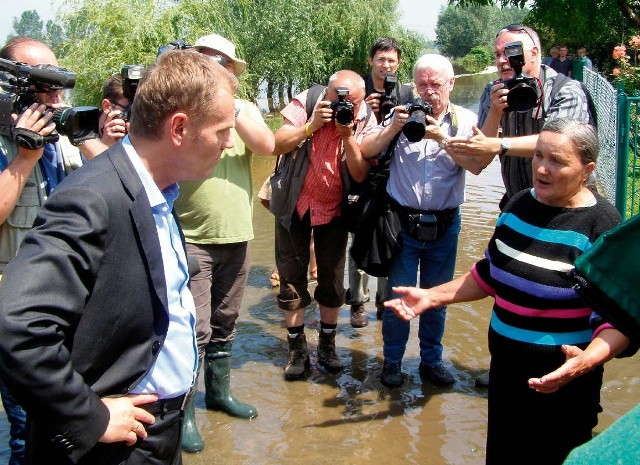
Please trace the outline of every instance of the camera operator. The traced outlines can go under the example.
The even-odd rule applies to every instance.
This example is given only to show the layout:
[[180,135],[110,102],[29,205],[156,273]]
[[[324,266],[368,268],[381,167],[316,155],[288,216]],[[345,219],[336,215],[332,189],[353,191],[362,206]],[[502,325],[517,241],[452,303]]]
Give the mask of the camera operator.
[[127,127],[128,123],[122,117],[124,111],[128,108],[130,101],[123,94],[123,84],[121,75],[116,75],[106,79],[103,85],[101,107],[101,113],[99,123],[99,129],[100,141],[107,146],[111,146],[116,142],[124,137],[128,132]]
[[[449,99],[455,80],[451,63],[443,56],[427,54],[420,57],[413,68],[414,85],[423,102],[410,108],[421,106],[430,111],[416,110],[409,114],[407,105],[395,107],[392,117],[375,128],[372,133],[365,136],[361,144],[362,155],[366,158],[376,157],[390,144],[395,144],[391,156],[390,175],[386,190],[398,214],[401,225],[400,241],[401,249],[391,266],[389,274],[389,288],[416,284],[416,273],[420,270],[420,287],[429,288],[447,281],[453,276],[461,220],[459,206],[464,201],[465,169],[477,175],[482,169],[475,157],[459,157],[449,154],[445,148],[449,137],[470,137],[477,118],[471,111],[450,103]],[[455,382],[454,376],[442,365],[442,339],[445,325],[446,307],[421,315],[418,334],[420,342],[420,375],[438,386],[449,386]],[[393,312],[386,310],[383,314],[383,346],[384,362],[381,380],[384,385],[392,388],[399,387],[403,381],[401,365],[409,335],[409,324],[400,320]],[[421,116],[424,135],[412,143],[405,133],[407,121],[411,120],[416,127]]]
[[[500,203],[501,209],[513,195],[521,190],[532,187],[531,161],[539,133],[545,121],[558,118],[570,118],[588,122],[589,118],[587,98],[579,83],[575,81],[567,81],[552,97],[551,90],[558,74],[552,69],[541,63],[541,49],[538,35],[532,28],[518,24],[512,24],[501,29],[496,36],[495,49],[496,63],[500,79],[487,85],[481,97],[478,120],[481,131],[475,130],[475,135],[470,139],[453,139],[447,148],[449,152],[458,155],[482,156],[485,167],[499,154],[503,180],[506,192]],[[505,53],[505,46],[516,41],[522,42],[524,59],[523,73],[536,80],[537,103],[527,112],[509,111],[507,102],[509,90],[505,83],[516,76]]]
[[[401,62],[402,49],[396,39],[389,37],[381,37],[371,47],[368,59],[371,70],[370,74],[363,76],[365,83],[365,101],[372,109],[379,124],[388,113],[386,110],[414,100],[413,85],[400,83],[396,74]],[[352,327],[361,328],[368,324],[367,314],[364,305],[369,300],[368,289],[369,276],[363,271],[359,269],[349,254],[348,260],[349,288],[347,292],[347,300],[350,305],[350,318]],[[387,279],[381,276],[377,281],[377,288],[375,300],[377,320],[381,320],[384,309],[383,303],[387,298]],[[381,112],[381,98],[383,107]]]
[[[66,137],[61,137],[58,142],[45,144],[43,148],[32,150],[22,147],[8,137],[0,135],[0,279],[6,265],[16,254],[21,241],[32,226],[34,219],[44,201],[63,178],[70,172],[82,165],[82,158],[77,148],[72,146]],[[33,104],[17,117],[15,124],[17,128],[25,128],[46,136],[54,132],[55,124],[51,122],[52,113],[47,109],[62,106],[62,98],[61,89],[48,92],[40,92],[36,94],[38,102]],[[10,40],[0,51],[0,58],[20,62],[32,66],[41,64],[58,65],[55,55],[47,45],[31,37],[19,36]],[[10,447],[11,451],[10,465],[21,464],[24,456],[25,422],[25,414],[0,380],[0,388],[3,404],[11,426]]]

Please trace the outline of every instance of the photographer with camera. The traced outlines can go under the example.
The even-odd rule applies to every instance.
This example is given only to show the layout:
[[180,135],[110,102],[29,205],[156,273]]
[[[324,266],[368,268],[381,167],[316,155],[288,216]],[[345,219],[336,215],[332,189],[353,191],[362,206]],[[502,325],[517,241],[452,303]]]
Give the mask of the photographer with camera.
[[[470,136],[477,117],[470,111],[451,103],[449,99],[455,80],[451,63],[443,56],[427,54],[420,57],[413,68],[415,87],[421,99],[412,104],[395,107],[391,118],[379,125],[362,140],[361,149],[364,157],[373,159],[393,143],[387,192],[401,222],[400,242],[402,248],[392,263],[389,273],[389,290],[395,286],[416,285],[416,271],[420,271],[420,287],[429,288],[450,280],[454,271],[458,237],[461,225],[460,206],[464,199],[465,169],[477,175],[482,167],[473,157],[457,157],[446,152],[447,141],[454,136]],[[442,365],[442,338],[445,326],[446,306],[421,316],[418,333],[420,344],[420,375],[438,386],[449,386],[455,382],[454,376]],[[401,365],[410,331],[409,324],[399,319],[393,312],[386,310],[383,314],[383,346],[384,362],[381,380],[386,387],[397,388],[403,383]]]
[[276,216],[276,261],[280,277],[280,291],[277,297],[279,307],[283,310],[288,333],[289,357],[284,376],[289,381],[303,378],[309,367],[309,356],[304,328],[305,309],[311,302],[308,286],[307,270],[309,262],[309,244],[313,233],[318,270],[318,282],[314,296],[320,308],[320,326],[317,361],[331,373],[339,372],[343,367],[335,349],[335,339],[339,311],[345,300],[345,293],[343,284],[347,238],[347,230],[342,220],[340,207],[343,194],[343,159],[352,177],[357,181],[363,181],[370,166],[362,157],[358,145],[364,130],[375,127],[376,121],[374,115],[364,101],[365,87],[363,79],[354,71],[342,70],[332,75],[324,92],[315,86],[296,96],[281,112],[285,122],[275,133],[276,143],[274,154],[284,154],[281,162],[295,163],[294,148],[308,146],[308,164],[301,185],[295,183],[293,169],[290,177],[281,181],[291,185],[290,200],[286,205],[274,205],[276,190],[272,195],[270,209]]
[[115,75],[106,79],[103,85],[101,107],[101,112],[99,122],[99,131],[100,141],[107,146],[111,146],[126,135],[128,131],[127,126],[127,122],[123,117],[124,111],[130,107],[130,100],[123,95],[123,83],[121,75]]
[[[401,84],[396,74],[401,62],[402,49],[396,39],[389,37],[381,37],[371,47],[368,59],[371,70],[370,74],[363,76],[365,83],[365,101],[372,109],[379,124],[395,106],[413,101],[414,97],[413,87],[409,84]],[[347,300],[350,305],[350,320],[352,327],[361,328],[367,326],[368,322],[366,310],[364,304],[369,301],[368,288],[369,276],[362,270],[358,269],[350,254],[348,260],[349,288],[347,292]],[[384,309],[383,303],[387,298],[387,279],[380,276],[377,280],[377,287],[375,300],[377,320],[381,320]]]
[[[568,80],[553,94],[554,84],[558,75],[553,69],[541,64],[541,49],[538,35],[532,28],[519,24],[511,24],[501,29],[496,36],[495,48],[496,64],[500,78],[486,86],[481,97],[478,119],[480,130],[475,130],[472,139],[454,138],[447,148],[449,152],[460,156],[469,155],[482,157],[484,166],[489,164],[496,155],[500,157],[502,176],[506,192],[500,203],[501,210],[512,196],[521,190],[532,187],[531,161],[540,131],[545,121],[560,118],[571,118],[586,122],[590,121],[587,97],[580,84],[573,80]],[[520,85],[529,82],[536,94],[534,105],[515,112],[511,106],[524,103],[509,96],[516,88],[508,85],[520,76]],[[508,55],[517,50],[512,44],[521,43],[521,55]],[[516,77],[515,63],[521,63],[521,75]]]

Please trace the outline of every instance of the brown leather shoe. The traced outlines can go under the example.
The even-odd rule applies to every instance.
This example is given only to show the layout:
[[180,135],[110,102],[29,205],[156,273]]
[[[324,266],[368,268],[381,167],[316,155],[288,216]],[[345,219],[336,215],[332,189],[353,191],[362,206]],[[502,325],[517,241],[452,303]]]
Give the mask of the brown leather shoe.
[[352,305],[350,309],[350,314],[351,314],[350,318],[351,326],[355,328],[360,328],[364,327],[368,325],[368,321],[366,309],[365,309],[364,305],[360,304],[361,305]]

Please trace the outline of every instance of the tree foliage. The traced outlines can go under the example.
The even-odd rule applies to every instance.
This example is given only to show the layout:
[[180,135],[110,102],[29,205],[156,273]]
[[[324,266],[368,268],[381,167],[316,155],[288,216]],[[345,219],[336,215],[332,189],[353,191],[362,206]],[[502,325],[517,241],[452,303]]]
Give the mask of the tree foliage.
[[475,8],[496,3],[504,7],[510,6],[521,7],[526,5],[530,7],[531,11],[524,21],[538,31],[545,52],[553,45],[566,43],[572,51],[579,46],[585,46],[595,63],[601,68],[609,68],[612,62],[611,51],[614,45],[621,42],[628,36],[640,33],[640,0],[501,0],[497,2],[493,0],[450,0],[451,4]]
[[60,45],[64,40],[64,36],[63,29],[58,24],[51,20],[47,21],[45,26],[36,10],[27,10],[22,13],[20,18],[13,18],[13,32],[7,36],[7,41],[16,36],[28,36],[39,40],[49,45],[54,51],[58,50]]
[[66,0],[55,24],[61,28],[54,33],[64,39],[57,53],[61,63],[78,74],[74,99],[78,104],[98,103],[102,82],[127,64],[149,65],[154,61],[158,48],[179,37],[192,44],[198,37],[215,32],[226,37],[236,44],[238,56],[248,62],[247,71],[241,77],[242,95],[255,101],[261,89],[268,89],[281,103],[294,92],[314,82],[324,83],[333,72],[346,67],[362,74],[368,72],[367,56],[370,46],[379,36],[388,35],[398,38],[403,47],[403,61],[410,64],[401,66],[400,74],[404,81],[410,80],[411,66],[424,46],[424,39],[416,33],[405,30],[398,25],[397,0],[188,0],[159,2],[155,0]]
[[474,47],[488,48],[492,49],[496,32],[505,25],[521,21],[528,13],[527,9],[509,7],[501,9],[494,5],[488,5],[469,7],[455,6],[449,5],[439,14],[436,30],[436,43],[442,54],[454,58],[459,58],[469,54]]

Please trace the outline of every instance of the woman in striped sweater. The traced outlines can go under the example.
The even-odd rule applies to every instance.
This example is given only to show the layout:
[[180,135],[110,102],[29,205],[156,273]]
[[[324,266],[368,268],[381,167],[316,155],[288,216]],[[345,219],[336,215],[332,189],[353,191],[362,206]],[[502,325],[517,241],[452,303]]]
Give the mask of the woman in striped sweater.
[[620,222],[620,215],[607,201],[587,188],[586,183],[595,166],[598,147],[597,136],[591,126],[573,120],[557,119],[547,123],[540,134],[533,158],[533,187],[514,196],[501,214],[483,259],[476,263],[467,274],[433,289],[394,288],[403,297],[385,303],[400,317],[408,320],[431,308],[458,302],[471,301],[490,296],[495,299],[489,330],[489,346],[491,354],[487,448],[487,464],[560,464],[572,448],[589,440],[600,410],[599,398],[604,362],[621,353],[628,345],[628,339],[610,325],[603,322],[577,295],[572,287],[571,273],[575,259],[587,250],[600,235]]

